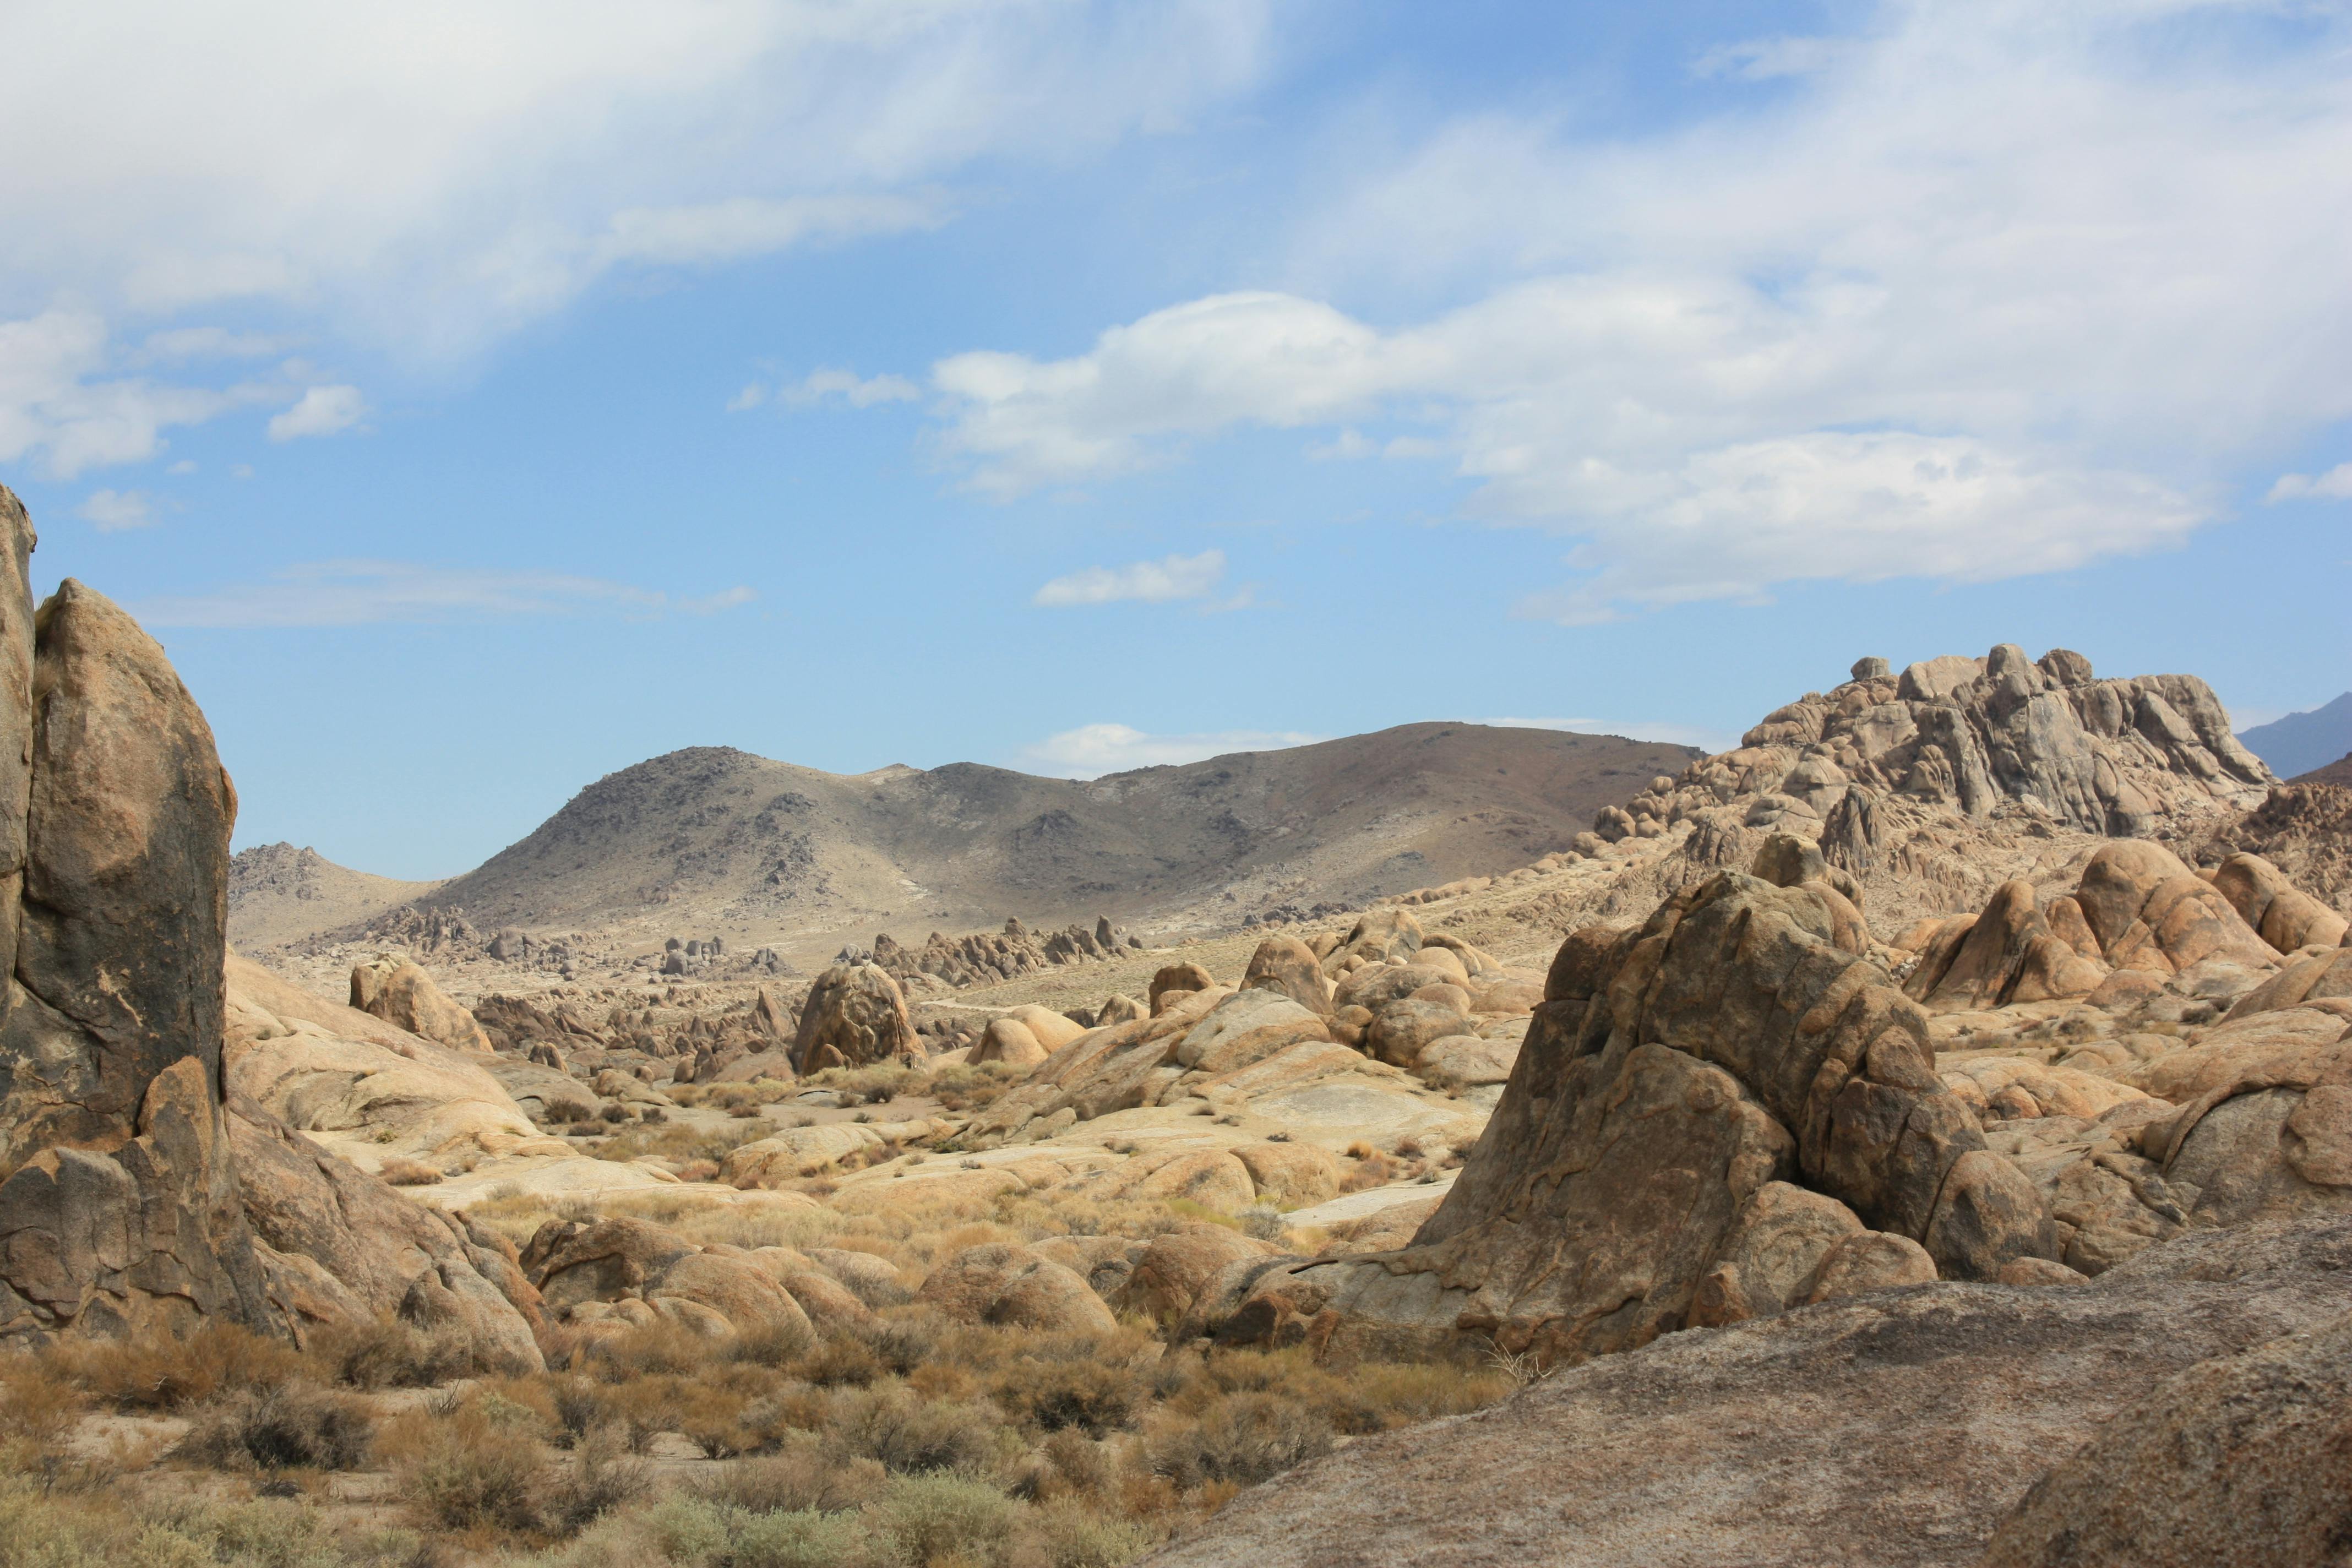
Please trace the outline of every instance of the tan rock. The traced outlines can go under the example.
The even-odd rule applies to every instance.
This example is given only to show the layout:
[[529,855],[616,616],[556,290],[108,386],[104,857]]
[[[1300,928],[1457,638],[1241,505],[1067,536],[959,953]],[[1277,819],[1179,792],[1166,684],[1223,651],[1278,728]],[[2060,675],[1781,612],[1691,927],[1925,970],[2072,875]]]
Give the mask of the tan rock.
[[804,1005],[793,1040],[793,1058],[795,1071],[804,1075],[833,1066],[856,1066],[898,1058],[913,1058],[919,1050],[900,988],[888,973],[873,964],[835,965],[821,973]]
[[982,1323],[1008,1323],[1046,1331],[1110,1331],[1117,1324],[1109,1310],[1075,1271],[1038,1256],[1028,1248],[1006,1244],[989,1244],[965,1249],[936,1267],[918,1293],[918,1299],[956,1321]]
[[1250,1205],[1257,1193],[1249,1170],[1233,1154],[1223,1150],[1205,1150],[1174,1155],[1128,1184],[1123,1195],[1186,1200],[1214,1211],[1231,1213]]
[[1164,1000],[1176,994],[1205,992],[1214,986],[1215,982],[1206,970],[1197,963],[1181,963],[1164,966],[1155,973],[1148,991],[1148,1010],[1154,1017],[1165,1011]]
[[1030,1068],[1044,1062],[1051,1053],[1022,1020],[1007,1016],[990,1020],[978,1044],[972,1049],[968,1059],[975,1063],[1000,1062],[1012,1067]]
[[422,968],[404,955],[387,954],[352,968],[350,984],[350,1006],[383,1019],[405,1031],[457,1050],[490,1054],[494,1048],[488,1036],[470,1013],[444,994]]
[[1242,983],[1243,989],[1260,988],[1276,991],[1312,1012],[1327,1015],[1332,1008],[1332,989],[1313,950],[1294,937],[1279,936],[1266,938],[1253,953]]
[[1195,1223],[1154,1237],[1137,1263],[1116,1300],[1118,1307],[1171,1324],[1182,1319],[1223,1269],[1234,1262],[1270,1259],[1280,1256],[1274,1248],[1230,1228]]

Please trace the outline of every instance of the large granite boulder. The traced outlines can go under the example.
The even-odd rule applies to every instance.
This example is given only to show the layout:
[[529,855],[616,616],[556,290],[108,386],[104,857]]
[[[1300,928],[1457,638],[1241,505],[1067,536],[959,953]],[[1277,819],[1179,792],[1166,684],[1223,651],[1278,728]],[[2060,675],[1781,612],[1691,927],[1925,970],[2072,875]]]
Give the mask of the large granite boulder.
[[[1244,1338],[1307,1338],[1322,1349],[1471,1352],[1486,1341],[1557,1363],[1634,1347],[1690,1323],[1702,1280],[1742,1252],[1743,1221],[1770,1183],[1800,1184],[1853,1216],[1834,1228],[1885,1233],[1921,1248],[1946,1278],[1989,1279],[2017,1257],[2054,1258],[2058,1244],[2046,1200],[2018,1169],[1988,1151],[1975,1115],[1937,1076],[1927,1016],[1873,964],[1836,945],[1842,915],[1808,883],[1788,888],[1727,872],[1666,901],[1637,933],[1586,962],[1553,969],[1554,998],[1538,1008],[1498,1106],[1446,1201],[1402,1252],[1287,1265],[1263,1277]],[[1883,1247],[1864,1256],[1899,1260],[1911,1254]]]
[[482,1366],[536,1366],[535,1297],[487,1235],[425,1213],[288,1129],[266,1106],[247,1099],[224,1106],[226,893],[235,795],[205,720],[157,644],[106,598],[68,579],[34,616],[26,579],[34,536],[20,502],[0,488],[0,943],[10,974],[0,998],[0,1340],[188,1330],[209,1320],[301,1340],[315,1325],[394,1314],[467,1340]]
[[872,963],[832,965],[818,977],[803,1006],[792,1048],[793,1069],[805,1075],[835,1067],[854,1066],[917,1056],[920,1050],[899,985],[887,973]]
[[404,955],[388,954],[353,967],[350,982],[350,1006],[383,1019],[406,1032],[455,1049],[488,1055],[495,1048],[488,1033],[471,1013],[446,995],[420,966]]
[[2352,1218],[2192,1233],[2089,1282],[2056,1289],[1946,1281],[1880,1289],[1714,1331],[1686,1332],[1559,1372],[1509,1401],[1465,1417],[1365,1437],[1236,1497],[1195,1531],[1146,1560],[1154,1568],[1360,1568],[1405,1562],[1429,1568],[1675,1568],[1966,1567],[1970,1564],[2307,1563],[2331,1560],[2304,1550],[2344,1496],[2342,1320],[2352,1308]]

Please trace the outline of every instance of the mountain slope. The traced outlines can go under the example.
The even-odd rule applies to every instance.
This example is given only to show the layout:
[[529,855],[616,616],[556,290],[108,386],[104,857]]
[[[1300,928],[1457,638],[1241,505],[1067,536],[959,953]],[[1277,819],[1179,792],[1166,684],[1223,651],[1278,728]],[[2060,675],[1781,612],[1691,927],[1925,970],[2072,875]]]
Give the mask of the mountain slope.
[[900,921],[918,941],[931,923],[1161,915],[1230,894],[1236,911],[1286,901],[1348,900],[1519,866],[1568,843],[1597,811],[1696,757],[1691,748],[1553,731],[1429,722],[1278,752],[1235,753],[1185,766],[1150,768],[1085,782],[1044,778],[971,763],[838,776],[724,748],[693,748],[653,759],[592,784],[531,835],[425,900],[465,909],[478,925],[595,926],[652,911],[681,931],[693,923],[779,934]]
[[2352,692],[2347,692],[2315,710],[2288,715],[2271,723],[2248,729],[2239,735],[2239,740],[2269,765],[2281,778],[2292,778],[2326,766],[2352,752]]
[[230,862],[227,899],[229,941],[240,949],[259,950],[362,921],[436,889],[438,881],[412,882],[380,877],[337,865],[312,849],[281,842],[241,850]]

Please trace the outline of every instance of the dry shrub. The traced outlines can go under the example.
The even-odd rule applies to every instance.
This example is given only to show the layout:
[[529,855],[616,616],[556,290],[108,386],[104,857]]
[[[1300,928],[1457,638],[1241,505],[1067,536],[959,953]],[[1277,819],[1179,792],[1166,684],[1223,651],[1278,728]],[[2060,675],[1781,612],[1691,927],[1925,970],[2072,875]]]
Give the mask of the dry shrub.
[[352,1399],[299,1384],[262,1390],[235,1389],[215,1396],[194,1412],[192,1426],[174,1449],[179,1458],[216,1469],[272,1471],[289,1468],[352,1470],[365,1459],[373,1436],[374,1422],[368,1413]]
[[62,1438],[71,1427],[81,1405],[81,1394],[69,1382],[28,1357],[0,1355],[0,1412],[5,1412],[5,1431],[0,1436],[25,1443],[44,1450]]
[[949,1564],[990,1568],[1005,1561],[1020,1515],[1019,1505],[988,1483],[950,1474],[906,1475],[894,1483],[873,1510],[878,1529],[905,1560],[926,1568],[948,1568]]
[[1142,1450],[1150,1468],[1186,1492],[1218,1483],[1249,1487],[1333,1450],[1332,1423],[1309,1406],[1278,1393],[1243,1393],[1216,1399],[1195,1415],[1169,1411],[1152,1422]]
[[56,1373],[101,1402],[124,1409],[173,1410],[233,1389],[268,1389],[282,1385],[301,1373],[303,1359],[291,1347],[227,1324],[208,1323],[183,1339],[158,1335],[115,1342],[87,1342],[58,1347],[49,1353]]
[[[652,1552],[682,1568],[901,1568],[856,1516],[807,1511],[755,1512],[706,1497],[674,1497],[648,1511],[643,1521]],[[614,1563],[642,1561],[646,1553],[635,1553]]]
[[416,1161],[393,1156],[383,1161],[377,1171],[380,1178],[391,1185],[399,1186],[428,1185],[441,1183],[445,1173],[432,1166]]
[[718,1347],[717,1355],[734,1363],[780,1368],[793,1364],[809,1353],[815,1344],[811,1332],[795,1322],[777,1322],[752,1327],[736,1334]]
[[591,1427],[571,1443],[570,1464],[551,1467],[551,1479],[540,1508],[543,1523],[568,1532],[578,1531],[642,1498],[650,1486],[644,1467],[629,1455],[625,1432],[616,1424],[610,1423]]
[[1160,1543],[1165,1533],[1144,1521],[1107,1516],[1095,1507],[1073,1501],[1046,1507],[1037,1512],[1034,1526],[1038,1555],[1049,1568],[1121,1568]]
[[551,1491],[547,1452],[534,1436],[480,1400],[467,1400],[453,1410],[415,1409],[386,1425],[378,1447],[398,1479],[402,1494],[426,1520],[447,1528],[530,1529],[540,1521],[541,1502]]
[[804,1511],[839,1512],[862,1507],[878,1496],[888,1481],[887,1468],[873,1458],[840,1453],[811,1435],[798,1434],[772,1457],[747,1458],[727,1467],[699,1488],[701,1494],[711,1500],[756,1513]]
[[981,1468],[1005,1454],[1011,1434],[991,1409],[978,1405],[924,1400],[901,1386],[875,1389],[844,1389],[832,1395],[823,1436],[842,1453],[871,1458],[898,1474]]
[[369,1323],[332,1325],[320,1333],[310,1349],[310,1360],[332,1381],[370,1391],[390,1388],[438,1386],[477,1371],[470,1345],[453,1333],[425,1330],[396,1320],[386,1319]]
[[1097,1354],[1024,1356],[999,1368],[987,1389],[1008,1415],[1041,1432],[1061,1432],[1062,1427],[1076,1427],[1097,1436],[1126,1427],[1150,1399],[1150,1388],[1128,1363],[1101,1353],[1101,1347],[1089,1346]]
[[1390,1184],[1399,1175],[1399,1167],[1387,1156],[1373,1150],[1340,1180],[1339,1191],[1343,1194]]

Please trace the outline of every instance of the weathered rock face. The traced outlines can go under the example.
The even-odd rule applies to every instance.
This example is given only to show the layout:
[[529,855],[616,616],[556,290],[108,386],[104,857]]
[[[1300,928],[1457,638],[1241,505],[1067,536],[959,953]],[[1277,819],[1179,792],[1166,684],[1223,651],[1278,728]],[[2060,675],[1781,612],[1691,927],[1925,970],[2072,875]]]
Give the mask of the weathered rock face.
[[420,966],[402,955],[387,955],[352,968],[350,1006],[383,1019],[405,1031],[455,1049],[488,1054],[494,1049],[490,1037],[472,1014],[446,995]]
[[[2044,1199],[2012,1164],[1988,1153],[1975,1116],[1937,1077],[1927,1017],[1874,966],[1834,943],[1840,915],[1810,882],[1786,889],[1729,872],[1666,902],[1639,931],[1553,973],[1554,998],[1538,1009],[1499,1105],[1447,1200],[1401,1254],[1316,1261],[1270,1272],[1256,1289],[1273,1303],[1253,1319],[1263,1336],[1310,1335],[1324,1347],[1459,1348],[1472,1336],[1562,1363],[1640,1345],[1690,1322],[1702,1281],[1753,1249],[1754,1206],[1769,1183],[1801,1184],[1844,1215],[1832,1230],[1887,1232],[1952,1278],[1990,1279],[2015,1257],[2055,1258],[2056,1237]],[[1912,1253],[1883,1247],[1848,1260],[1873,1282]],[[1796,1282],[1759,1289],[1746,1310],[1778,1310]]]
[[[1712,1331],[1672,1335],[1639,1351],[1566,1369],[1505,1404],[1464,1418],[1365,1438],[1237,1497],[1196,1532],[1146,1561],[1160,1568],[1245,1563],[1264,1568],[1360,1568],[1403,1562],[1436,1568],[1814,1568],[1829,1563],[1945,1568],[1973,1564],[2305,1563],[2327,1558],[2259,1545],[2300,1542],[2317,1510],[2343,1500],[2341,1349],[2334,1337],[2218,1363],[2286,1334],[2327,1329],[2352,1309],[2352,1221],[2331,1219],[2184,1236],[2088,1284],[2056,1289],[1943,1282],[1872,1293]],[[2221,1447],[2220,1414],[2241,1411],[2284,1417],[2265,1436]],[[2173,1552],[2155,1533],[2175,1521],[2210,1553]],[[2277,1512],[2243,1520],[2243,1544],[2222,1541],[2260,1489]],[[2145,1506],[2153,1532],[2114,1532],[2117,1514]],[[2167,1430],[2191,1437],[2179,1450],[2155,1440]],[[2062,1467],[2043,1491],[2027,1490],[2055,1462]],[[2066,1527],[2080,1527],[2074,1555],[2062,1550]]]
[[1997,1532],[1979,1568],[2061,1568],[2085,1563],[2131,1563],[2136,1568],[2252,1568],[2344,1561],[2352,1485],[2352,1452],[2346,1444],[2347,1413],[2352,1413],[2352,1317],[2308,1332],[2284,1337],[2239,1354],[2201,1363],[2173,1377],[2143,1404],[2119,1411],[2082,1451],[2040,1479]]
[[26,582],[33,533],[17,499],[0,489],[0,943],[13,962],[0,1011],[0,1339],[186,1330],[204,1318],[300,1337],[310,1324],[391,1313],[466,1332],[485,1365],[535,1365],[528,1289],[483,1238],[458,1235],[361,1173],[289,1132],[258,1103],[224,1109],[226,887],[235,797],[203,717],[156,644],[105,598],[69,579],[34,617]]
[[831,966],[819,976],[803,1009],[793,1047],[793,1063],[796,1071],[805,1075],[832,1067],[855,1066],[915,1054],[919,1048],[900,987],[887,973],[873,964]]
[[19,798],[23,814],[0,837],[24,845],[19,897],[0,909],[16,957],[0,1043],[0,1331],[174,1326],[196,1313],[256,1323],[265,1315],[259,1270],[242,1216],[220,1107],[226,865],[235,798],[202,717],[154,642],[108,601],[69,580],[40,613],[37,638],[24,600],[24,563],[31,542],[21,509],[8,497],[10,580],[0,608],[1,675],[28,665],[29,685],[0,695],[16,740],[0,740],[31,763],[0,795]]

